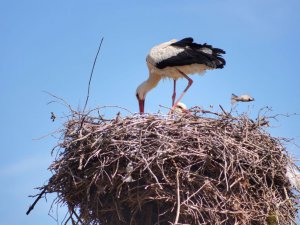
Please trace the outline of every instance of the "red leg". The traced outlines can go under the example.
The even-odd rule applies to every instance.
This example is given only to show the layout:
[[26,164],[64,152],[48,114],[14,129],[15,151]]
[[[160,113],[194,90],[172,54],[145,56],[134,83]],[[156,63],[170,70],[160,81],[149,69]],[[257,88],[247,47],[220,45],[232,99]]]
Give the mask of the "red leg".
[[174,79],[173,91],[172,100],[172,107],[174,105],[176,96],[176,79]]
[[182,93],[175,103],[172,107],[171,111],[172,110],[174,110],[177,105],[183,97],[184,95],[190,87],[192,85],[193,81],[191,78],[190,78],[184,73],[178,69],[176,68],[179,73],[181,73],[182,76],[188,80],[188,84],[187,86]]

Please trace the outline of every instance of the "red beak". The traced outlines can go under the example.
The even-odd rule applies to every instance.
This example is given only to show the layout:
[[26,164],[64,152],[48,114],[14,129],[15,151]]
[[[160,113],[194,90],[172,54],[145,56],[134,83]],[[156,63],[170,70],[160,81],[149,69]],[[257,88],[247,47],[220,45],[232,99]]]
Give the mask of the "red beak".
[[143,114],[144,112],[144,106],[145,100],[143,99],[138,99],[139,105],[140,114]]
[[144,112],[144,107],[145,99],[140,99],[138,94],[137,92],[136,96],[139,103],[139,106],[140,114],[143,114]]

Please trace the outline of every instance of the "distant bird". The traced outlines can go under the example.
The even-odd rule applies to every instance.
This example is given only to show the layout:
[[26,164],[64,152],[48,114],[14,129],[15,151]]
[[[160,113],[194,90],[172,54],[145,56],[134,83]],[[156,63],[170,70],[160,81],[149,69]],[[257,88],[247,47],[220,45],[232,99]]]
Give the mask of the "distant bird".
[[[185,38],[179,41],[173,40],[160,44],[152,48],[146,59],[147,64],[149,71],[149,78],[137,87],[136,94],[139,104],[140,114],[144,113],[144,107],[146,94],[157,85],[162,78],[172,78],[174,81],[174,85],[172,99],[172,109],[173,111],[194,81],[186,75],[191,74],[200,74],[209,69],[223,68],[226,63],[220,54],[225,54],[224,50],[212,47],[211,45],[194,43],[192,38]],[[182,77],[188,79],[188,85],[175,103],[176,93],[176,83],[177,79]]]
[[231,103],[233,104],[239,101],[242,102],[248,102],[256,100],[252,97],[248,95],[244,95],[238,96],[234,94],[232,94],[231,99]]
[[53,123],[55,121],[56,117],[54,113],[52,111],[51,113],[51,117],[50,118],[52,121]]
[[182,115],[187,112],[187,107],[184,103],[180,102],[176,105],[176,106],[173,111],[171,111],[173,114],[178,115]]

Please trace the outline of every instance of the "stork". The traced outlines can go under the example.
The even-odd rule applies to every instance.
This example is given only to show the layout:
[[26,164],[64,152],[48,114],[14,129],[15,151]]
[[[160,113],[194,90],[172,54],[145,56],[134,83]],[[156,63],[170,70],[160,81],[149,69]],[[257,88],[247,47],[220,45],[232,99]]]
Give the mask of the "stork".
[[[173,85],[172,106],[172,110],[174,110],[176,106],[193,83],[193,80],[187,75],[192,74],[202,74],[208,69],[223,68],[226,63],[220,54],[225,54],[224,50],[212,47],[211,45],[206,44],[198,44],[193,41],[193,38],[185,38],[179,41],[175,40],[175,39],[158,45],[152,48],[146,59],[147,64],[149,71],[149,75],[148,79],[139,85],[136,91],[136,96],[138,100],[140,113],[143,114],[144,112],[145,98],[147,93],[156,86],[161,79],[166,78],[172,78],[174,81]],[[176,82],[178,78],[184,78],[188,80],[188,84],[180,96],[175,103],[176,95]]]

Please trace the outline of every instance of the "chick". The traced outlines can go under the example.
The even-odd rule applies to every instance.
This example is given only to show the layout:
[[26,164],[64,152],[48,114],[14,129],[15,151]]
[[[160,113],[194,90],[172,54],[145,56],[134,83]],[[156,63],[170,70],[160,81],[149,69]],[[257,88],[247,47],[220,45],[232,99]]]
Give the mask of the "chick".
[[177,115],[182,115],[186,113],[187,111],[187,107],[184,103],[180,102],[176,105],[176,106],[174,110],[173,109],[172,114]]

